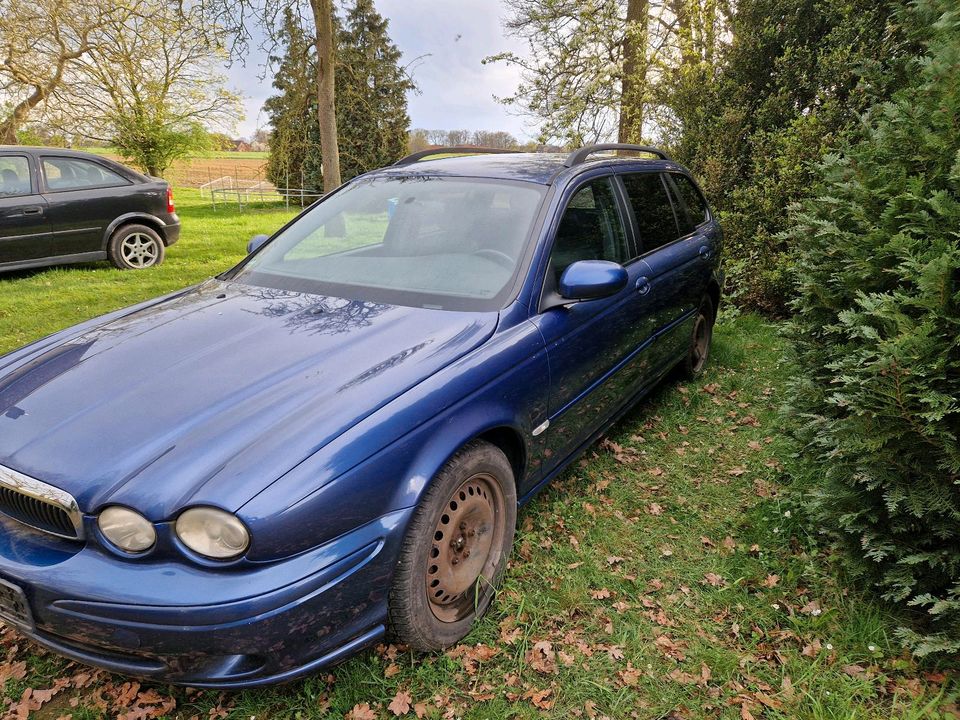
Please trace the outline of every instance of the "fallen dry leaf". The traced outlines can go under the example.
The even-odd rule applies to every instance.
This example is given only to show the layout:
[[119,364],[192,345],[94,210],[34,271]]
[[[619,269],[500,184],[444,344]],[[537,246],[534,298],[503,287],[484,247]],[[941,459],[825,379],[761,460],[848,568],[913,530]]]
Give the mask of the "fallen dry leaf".
[[373,711],[368,703],[358,703],[347,713],[345,720],[376,720],[376,713]]
[[400,690],[394,697],[388,706],[388,710],[396,716],[401,716],[406,714],[410,711],[412,699],[411,695],[406,691]]

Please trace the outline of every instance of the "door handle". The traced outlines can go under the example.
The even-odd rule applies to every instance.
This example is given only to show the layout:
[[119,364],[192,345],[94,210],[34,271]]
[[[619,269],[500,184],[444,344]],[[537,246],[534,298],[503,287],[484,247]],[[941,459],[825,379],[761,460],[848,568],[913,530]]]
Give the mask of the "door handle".
[[32,206],[23,208],[22,215],[41,215],[43,212],[43,208],[39,206]]
[[650,292],[651,286],[649,280],[646,276],[642,276],[636,280],[635,287],[636,291],[641,295],[645,295]]
[[705,260],[709,260],[712,256],[712,252],[710,247],[706,245],[700,247],[698,252],[700,257]]

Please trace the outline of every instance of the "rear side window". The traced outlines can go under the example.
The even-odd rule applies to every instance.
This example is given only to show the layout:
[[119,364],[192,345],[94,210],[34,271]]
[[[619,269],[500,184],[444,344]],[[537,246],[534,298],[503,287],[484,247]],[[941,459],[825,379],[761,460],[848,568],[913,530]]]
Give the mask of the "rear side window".
[[557,231],[551,257],[551,265],[557,281],[568,266],[579,260],[606,260],[624,264],[629,258],[624,229],[618,213],[614,192],[609,177],[592,181],[577,191],[568,204]]
[[681,201],[681,205],[685,205],[686,215],[684,219],[678,207],[678,215],[680,215],[682,235],[689,233],[708,219],[706,202],[698,189],[688,177],[678,174],[669,175],[673,181]]
[[622,178],[636,222],[642,252],[649,252],[680,237],[671,201],[660,173],[623,174]]
[[42,160],[43,170],[46,180],[47,187],[51,190],[69,190],[98,187],[107,187],[129,185],[129,181],[98,163],[78,158],[48,157]]
[[0,158],[0,197],[13,197],[31,194],[31,181],[28,160],[23,156],[5,156]]

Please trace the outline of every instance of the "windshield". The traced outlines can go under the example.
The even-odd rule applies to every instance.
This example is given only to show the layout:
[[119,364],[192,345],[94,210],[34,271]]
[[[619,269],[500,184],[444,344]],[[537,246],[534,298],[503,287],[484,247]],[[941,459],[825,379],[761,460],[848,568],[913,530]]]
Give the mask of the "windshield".
[[528,183],[459,178],[407,177],[359,179],[305,213],[228,278],[253,285],[396,304],[458,310],[499,310],[510,291],[526,247],[526,240],[546,188]]

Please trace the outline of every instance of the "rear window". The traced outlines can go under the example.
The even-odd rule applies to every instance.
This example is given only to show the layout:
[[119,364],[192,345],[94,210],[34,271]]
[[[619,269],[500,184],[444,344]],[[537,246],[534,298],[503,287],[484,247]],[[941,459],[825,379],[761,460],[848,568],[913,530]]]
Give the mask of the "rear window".
[[642,252],[648,252],[679,238],[679,233],[671,201],[660,173],[623,174],[622,178],[636,222]]
[[686,214],[680,213],[681,229],[681,234],[688,234],[708,219],[707,205],[699,190],[688,177],[678,174],[670,174],[682,204],[685,208]]
[[128,180],[116,173],[95,162],[77,158],[47,157],[42,160],[43,170],[46,180],[47,187],[51,190],[70,190],[87,188],[120,186],[131,184]]

